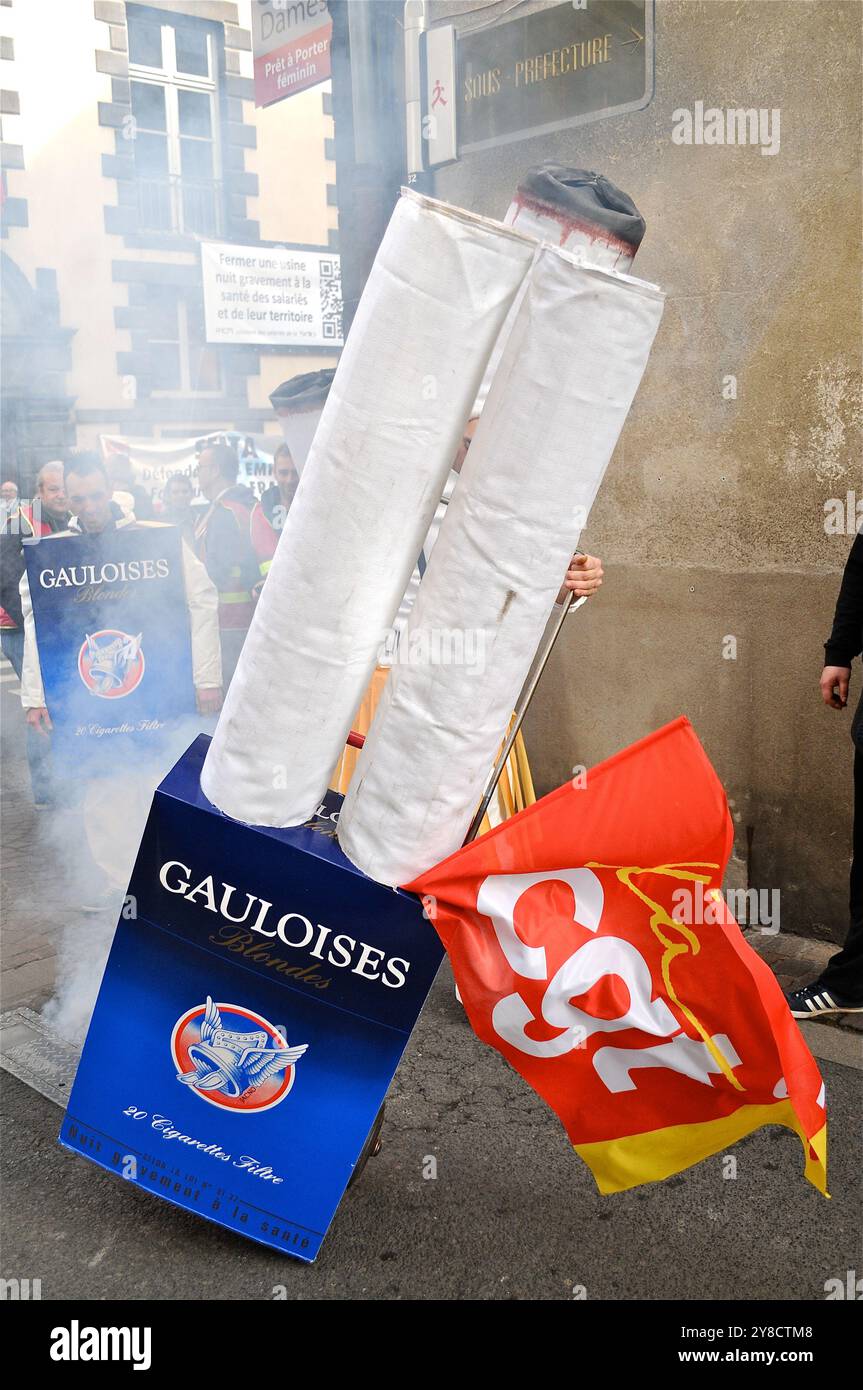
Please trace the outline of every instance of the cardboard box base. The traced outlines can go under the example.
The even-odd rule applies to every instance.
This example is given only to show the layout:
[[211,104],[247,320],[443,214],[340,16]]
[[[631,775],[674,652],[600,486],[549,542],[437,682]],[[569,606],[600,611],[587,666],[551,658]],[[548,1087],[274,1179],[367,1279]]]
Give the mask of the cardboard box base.
[[349,863],[335,843],[335,826],[341,798],[332,792],[308,825],[286,831],[247,827],[223,817],[200,792],[200,771],[209,741],[201,735],[157,789],[59,1137],[64,1146],[170,1203],[302,1260],[314,1260],[365,1143],[441,961],[444,949],[416,897],[375,884]]

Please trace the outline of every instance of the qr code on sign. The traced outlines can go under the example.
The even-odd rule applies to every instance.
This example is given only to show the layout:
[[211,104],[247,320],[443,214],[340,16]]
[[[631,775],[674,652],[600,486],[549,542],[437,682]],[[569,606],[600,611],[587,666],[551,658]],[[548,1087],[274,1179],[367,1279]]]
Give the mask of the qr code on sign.
[[320,262],[320,280],[322,319],[322,335],[324,339],[331,339],[335,342],[342,341],[342,304],[339,260],[323,259]]

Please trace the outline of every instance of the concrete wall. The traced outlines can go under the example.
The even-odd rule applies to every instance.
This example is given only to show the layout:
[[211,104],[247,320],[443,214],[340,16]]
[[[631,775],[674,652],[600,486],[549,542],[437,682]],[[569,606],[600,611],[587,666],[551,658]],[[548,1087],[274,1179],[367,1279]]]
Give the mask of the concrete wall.
[[[825,532],[825,502],[852,492],[863,502],[860,439],[861,6],[850,0],[659,0],[656,9],[656,97],[645,111],[469,156],[437,176],[437,196],[490,215],[502,216],[522,171],[549,158],[602,171],[634,197],[649,227],[635,269],[669,293],[665,315],[644,382],[581,544],[602,556],[608,576],[600,595],[569,621],[529,717],[525,736],[539,788],[544,791],[682,712],[690,716],[727,788],[751,887],[781,889],[783,928],[836,939],[846,930],[850,835],[850,718],[822,707],[817,684],[838,584],[853,536]],[[772,157],[751,146],[689,146],[672,143],[673,111],[707,106],[780,108],[781,144]],[[737,399],[725,399],[723,379],[736,376]],[[456,14],[463,6],[436,4],[433,18]]]

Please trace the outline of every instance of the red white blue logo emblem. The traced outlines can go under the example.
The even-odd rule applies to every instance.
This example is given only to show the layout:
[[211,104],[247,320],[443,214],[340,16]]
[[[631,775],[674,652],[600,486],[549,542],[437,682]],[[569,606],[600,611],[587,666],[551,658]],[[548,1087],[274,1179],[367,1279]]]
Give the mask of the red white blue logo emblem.
[[141,647],[142,633],[133,636],[119,630],[105,629],[86,636],[78,654],[78,668],[81,679],[89,691],[97,697],[108,699],[122,698],[135,690],[143,678],[145,663]]
[[293,1087],[297,1062],[307,1050],[307,1044],[290,1046],[280,1031],[265,1018],[241,1006],[214,1002],[209,996],[205,1005],[199,1005],[185,1013],[173,1027],[171,1049],[179,1081],[209,1103],[234,1111],[251,1112],[270,1108],[283,1100]]

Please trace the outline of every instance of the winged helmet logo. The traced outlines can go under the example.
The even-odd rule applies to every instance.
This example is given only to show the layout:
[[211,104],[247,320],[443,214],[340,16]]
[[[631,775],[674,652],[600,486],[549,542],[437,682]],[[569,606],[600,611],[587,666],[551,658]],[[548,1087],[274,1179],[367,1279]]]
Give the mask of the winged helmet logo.
[[[292,1088],[296,1064],[307,1050],[308,1044],[290,1045],[278,1029],[261,1016],[237,1005],[217,1004],[208,995],[205,1006],[198,1006],[179,1019],[172,1034],[172,1053],[177,1069],[177,1080],[204,1099],[227,1108],[246,1111],[267,1108],[281,1101]],[[227,1015],[231,1026],[226,1026],[222,1014]],[[259,1025],[250,1029],[246,1022]]]
[[145,662],[142,647],[142,633],[132,635],[116,629],[104,629],[86,635],[78,655],[78,669],[80,677],[90,693],[100,698],[115,699],[125,697],[138,687],[144,674]]

